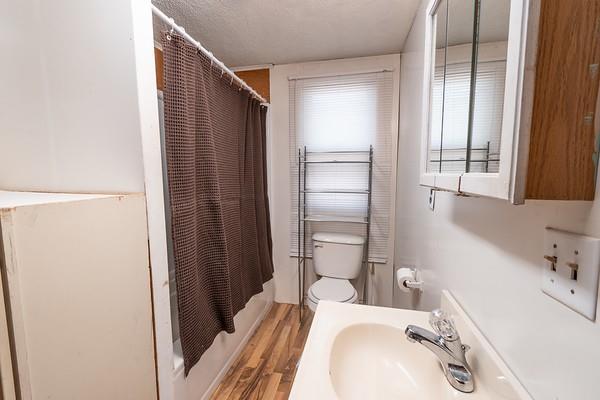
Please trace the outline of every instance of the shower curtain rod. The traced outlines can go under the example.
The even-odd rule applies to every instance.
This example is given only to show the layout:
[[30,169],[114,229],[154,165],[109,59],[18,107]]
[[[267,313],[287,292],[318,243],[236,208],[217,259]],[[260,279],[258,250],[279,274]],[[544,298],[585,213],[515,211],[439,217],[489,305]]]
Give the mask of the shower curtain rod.
[[151,4],[152,12],[160,19],[171,27],[175,31],[182,35],[187,40],[196,46],[201,51],[224,72],[231,76],[232,80],[236,82],[244,89],[248,91],[265,105],[269,103],[257,92],[240,78],[222,62],[214,56],[212,52],[203,47],[202,44],[187,33],[184,28],[176,24],[173,18],[169,17],[153,4]]

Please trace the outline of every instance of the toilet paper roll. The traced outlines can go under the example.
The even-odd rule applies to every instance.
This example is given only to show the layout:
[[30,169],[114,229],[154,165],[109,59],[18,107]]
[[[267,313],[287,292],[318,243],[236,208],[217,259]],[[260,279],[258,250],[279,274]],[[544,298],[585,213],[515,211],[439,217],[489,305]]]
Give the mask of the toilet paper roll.
[[403,268],[399,268],[396,273],[397,282],[400,289],[402,291],[407,293],[411,291],[408,287],[404,285],[404,282],[408,280],[414,281],[415,279],[415,275],[414,270],[405,267]]

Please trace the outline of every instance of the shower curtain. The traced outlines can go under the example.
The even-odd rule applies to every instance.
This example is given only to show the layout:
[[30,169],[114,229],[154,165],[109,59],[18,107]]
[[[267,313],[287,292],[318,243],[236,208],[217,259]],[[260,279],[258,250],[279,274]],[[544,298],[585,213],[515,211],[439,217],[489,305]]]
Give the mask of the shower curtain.
[[252,296],[262,291],[263,283],[273,278],[272,249],[266,175],[266,109],[245,90],[241,90],[236,84],[193,45],[186,42],[184,38],[174,33],[162,33],[164,60],[164,116],[168,185],[171,208],[171,226],[175,267],[180,334],[186,375],[222,330],[231,333],[235,330],[233,318]]

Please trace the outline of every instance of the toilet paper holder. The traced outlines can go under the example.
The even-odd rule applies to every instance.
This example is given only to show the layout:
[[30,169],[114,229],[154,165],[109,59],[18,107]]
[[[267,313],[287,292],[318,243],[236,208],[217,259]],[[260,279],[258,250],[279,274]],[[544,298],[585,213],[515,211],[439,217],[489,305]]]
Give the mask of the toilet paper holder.
[[396,275],[397,281],[399,287],[401,291],[408,292],[415,291],[422,292],[423,290],[424,282],[418,278],[418,274],[416,268],[406,267],[401,267],[396,271]]
[[410,289],[422,291],[424,282],[419,280],[405,280],[402,285]]

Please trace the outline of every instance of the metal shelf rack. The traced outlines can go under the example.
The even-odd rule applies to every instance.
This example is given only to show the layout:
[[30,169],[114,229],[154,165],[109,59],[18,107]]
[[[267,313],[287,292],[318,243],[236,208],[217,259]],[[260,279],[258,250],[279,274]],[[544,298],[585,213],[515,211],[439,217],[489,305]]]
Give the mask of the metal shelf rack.
[[[306,250],[307,243],[305,225],[312,222],[331,222],[360,224],[365,225],[365,245],[363,255],[363,262],[365,274],[362,297],[362,303],[366,303],[367,296],[368,260],[371,222],[373,155],[373,146],[369,146],[369,150],[361,151],[307,151],[306,147],[298,149],[298,191],[297,216],[298,260],[297,265],[299,278],[298,283],[299,315],[301,324],[305,304]],[[307,168],[314,164],[363,164],[368,165],[368,190],[336,189],[315,190],[307,188]],[[321,194],[362,194],[367,196],[367,211],[365,216],[321,215],[306,215],[306,194]],[[335,154],[368,156],[368,160],[335,159]],[[334,159],[320,160],[310,160],[309,156],[327,156]]]
[[[491,143],[488,140],[486,147],[478,148],[473,148],[469,149],[465,147],[459,148],[438,149],[441,158],[443,151],[465,151],[465,153],[474,152],[484,152],[484,157],[481,159],[469,159],[468,162],[469,164],[474,163],[485,163],[483,167],[485,173],[489,172],[489,164],[493,162],[500,162],[499,156],[499,152],[491,152],[490,147]],[[439,164],[438,168],[441,170],[441,164],[446,163],[456,162],[465,163],[465,168],[467,165],[467,156],[463,157],[447,159],[432,159],[428,161],[434,164]]]

